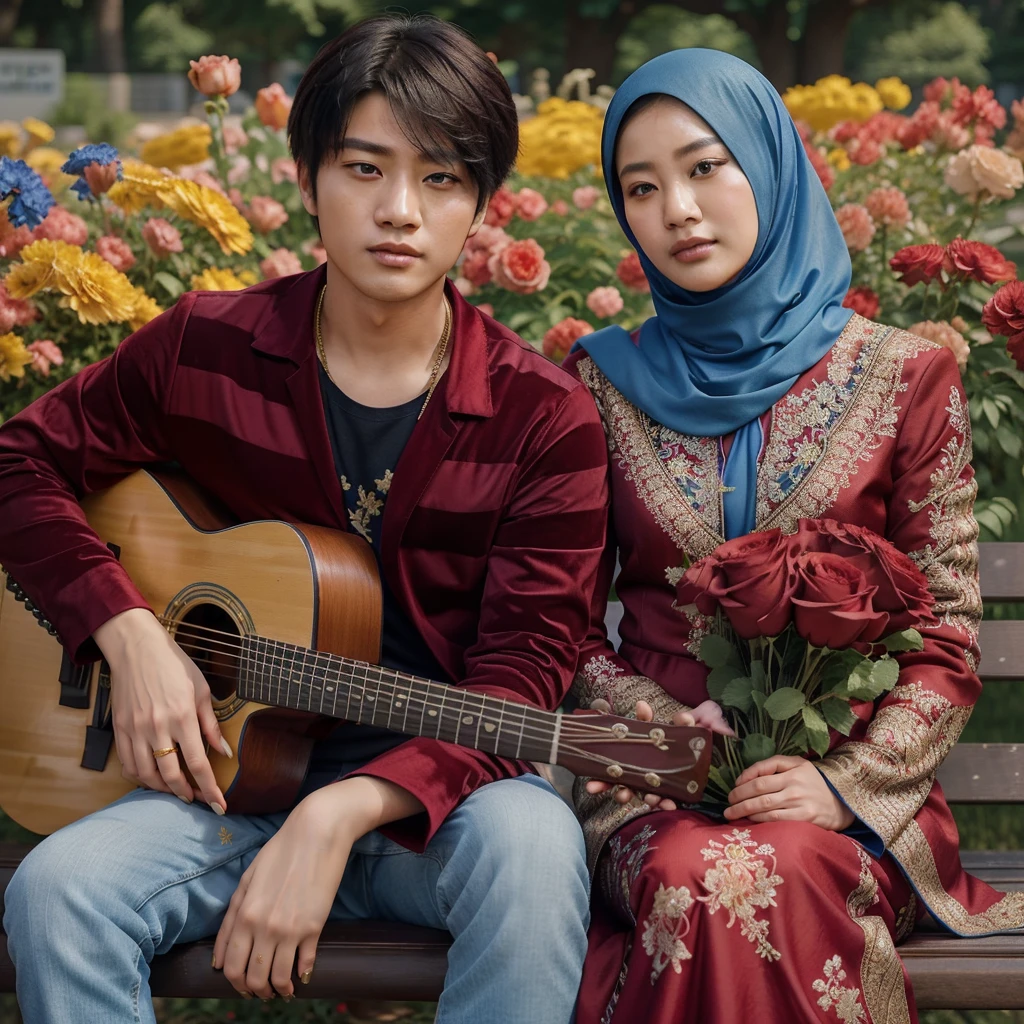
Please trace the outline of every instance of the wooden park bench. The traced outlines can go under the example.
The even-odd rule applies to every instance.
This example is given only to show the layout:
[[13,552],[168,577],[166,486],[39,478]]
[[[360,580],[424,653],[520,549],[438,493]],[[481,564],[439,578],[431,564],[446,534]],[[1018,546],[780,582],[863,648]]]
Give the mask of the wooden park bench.
[[[298,986],[300,996],[315,998],[384,998],[394,1000],[437,1000],[446,972],[449,935],[440,930],[376,921],[328,925],[320,942],[316,969],[310,985]],[[925,924],[899,949],[912,978],[920,1009],[1024,1009],[1024,934],[960,940]],[[1024,804],[1024,735],[1018,744],[959,743],[942,766],[939,777],[950,804]],[[152,964],[152,992],[159,996],[233,998],[237,996],[221,973],[211,969],[212,939],[175,948]],[[983,625],[981,677],[989,687],[985,700],[1000,699],[999,683],[1024,677],[1024,621],[985,621]],[[987,602],[1024,602],[1024,542],[981,545],[981,578],[983,597]],[[967,869],[1001,890],[1024,889],[1024,851],[966,851],[962,858]],[[5,888],[27,848],[0,845],[0,887]],[[0,934],[0,991],[14,991],[14,970],[6,950],[6,937]],[[608,623],[614,629],[618,617],[613,606]]]

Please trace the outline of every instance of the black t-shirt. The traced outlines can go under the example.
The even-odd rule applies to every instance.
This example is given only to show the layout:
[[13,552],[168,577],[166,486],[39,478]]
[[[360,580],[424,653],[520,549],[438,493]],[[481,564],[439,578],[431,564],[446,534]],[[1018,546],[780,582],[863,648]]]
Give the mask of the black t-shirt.
[[[425,400],[423,395],[397,407],[374,408],[361,405],[344,394],[327,376],[321,364],[319,371],[322,401],[336,470],[339,477],[351,529],[371,544],[380,569],[383,519],[394,471],[415,426]],[[380,727],[343,723],[315,746],[304,793],[357,768],[409,738]],[[450,681],[381,574],[383,609],[380,665],[441,682]]]

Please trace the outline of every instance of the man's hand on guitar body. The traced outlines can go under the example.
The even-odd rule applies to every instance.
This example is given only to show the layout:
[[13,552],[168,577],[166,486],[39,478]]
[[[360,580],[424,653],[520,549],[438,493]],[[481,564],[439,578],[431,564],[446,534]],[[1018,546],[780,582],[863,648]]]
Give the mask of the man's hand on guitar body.
[[238,993],[268,999],[279,993],[287,1000],[294,996],[293,972],[307,983],[314,966],[319,936],[330,914],[354,841],[381,825],[424,811],[421,801],[394,783],[368,776],[354,776],[315,790],[293,809],[278,832],[264,846],[240,879],[215,941],[213,967],[221,969]]
[[[190,803],[197,796],[219,813],[226,811],[226,801],[218,786],[204,748],[203,738],[230,757],[230,750],[219,729],[213,709],[209,685],[195,664],[189,659],[147,609],[130,609],[111,618],[94,632],[94,638],[110,668],[112,714],[115,740],[124,775],[151,789],[171,793]],[[176,755],[154,756],[176,746],[198,787],[193,791]]]

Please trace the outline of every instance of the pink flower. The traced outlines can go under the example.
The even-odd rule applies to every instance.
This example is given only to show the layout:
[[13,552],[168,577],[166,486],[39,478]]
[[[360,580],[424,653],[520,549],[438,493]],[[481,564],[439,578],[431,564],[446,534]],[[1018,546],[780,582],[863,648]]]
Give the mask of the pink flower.
[[136,261],[135,257],[131,249],[124,240],[116,236],[109,235],[98,238],[95,244],[95,251],[117,270],[122,272],[126,271],[134,265]]
[[574,190],[572,196],[572,200],[577,209],[584,211],[592,208],[600,196],[600,192],[598,188],[591,185],[580,187]]
[[808,158],[823,187],[828,191],[835,182],[835,173],[821,149],[805,141],[804,148]]
[[164,258],[171,254],[183,251],[183,244],[180,234],[176,228],[166,220],[162,218],[150,218],[144,225],[141,232],[144,240],[154,255],[159,258]]
[[932,141],[944,148],[952,150],[960,150],[967,146],[971,140],[970,132],[964,127],[957,123],[951,111],[946,110],[941,113],[936,127],[932,134]]
[[921,103],[910,118],[905,120],[897,131],[896,138],[904,150],[913,149],[932,137],[939,124],[941,112],[937,102],[926,101]]
[[64,358],[59,346],[51,340],[44,339],[30,343],[25,347],[33,356],[31,367],[42,376],[48,376],[51,365],[59,366],[63,364]]
[[225,148],[228,154],[233,154],[248,143],[248,135],[239,123],[226,121],[223,125],[223,136]]
[[88,228],[85,221],[62,206],[54,205],[44,220],[33,230],[33,240],[46,239],[54,241],[63,241],[69,244],[80,246],[84,245],[88,238]]
[[556,324],[547,331],[543,337],[543,352],[549,358],[559,363],[563,361],[578,338],[594,332],[594,328],[585,321],[569,317]]
[[541,193],[529,188],[522,188],[517,195],[517,214],[524,221],[534,221],[540,218],[548,209],[548,202]]
[[232,205],[244,216],[248,217],[248,208],[240,191],[238,188],[229,188],[227,196]]
[[224,56],[204,55],[197,61],[190,61],[189,81],[199,91],[208,97],[222,96],[226,97],[232,95],[239,89],[241,80],[241,70],[238,60]]
[[119,161],[115,160],[105,164],[94,162],[90,163],[83,169],[82,174],[93,196],[97,197],[107,192],[118,179]]
[[268,196],[256,196],[251,200],[246,216],[254,228],[262,234],[267,234],[280,227],[289,220],[289,216],[284,206],[279,202]]
[[308,254],[314,258],[319,266],[327,262],[327,253],[325,248],[320,242],[309,247]]
[[860,204],[848,203],[838,208],[835,212],[836,217],[849,250],[853,252],[862,251],[869,246],[876,230],[875,225],[866,207]]
[[485,224],[504,228],[510,223],[518,204],[517,196],[503,185],[490,199],[485,217]]
[[298,256],[292,251],[283,247],[274,250],[258,264],[264,280],[301,273],[302,266]]
[[864,166],[868,166],[878,161],[883,154],[880,144],[873,139],[862,135],[850,147],[848,151],[852,162]]
[[297,166],[296,162],[292,159],[287,157],[280,157],[273,160],[270,165],[270,172],[272,181],[276,184],[286,181],[292,183],[296,183],[298,179]]
[[454,287],[462,296],[467,298],[472,296],[477,290],[475,286],[467,279],[461,276],[455,278],[453,282]]
[[586,306],[599,318],[607,318],[617,315],[623,308],[624,302],[621,294],[618,289],[613,286],[599,287],[592,290],[586,299]]
[[979,85],[973,93],[965,89],[954,98],[953,107],[953,116],[958,124],[967,126],[976,121],[995,131],[1002,128],[1006,125],[1006,111],[998,102],[993,91],[985,85]]
[[569,211],[569,207],[565,200],[561,199],[557,199],[552,203],[550,208],[553,213],[559,216],[563,216],[567,215]]
[[490,317],[494,318],[494,306],[490,303],[479,303],[476,307],[480,312]]
[[911,333],[924,338],[951,350],[956,358],[957,363],[961,370],[965,369],[970,353],[970,348],[968,342],[957,326],[967,327],[962,319],[957,317],[952,324],[946,321],[921,321],[910,326],[907,330]]
[[881,187],[874,190],[865,198],[864,205],[876,224],[884,224],[890,227],[903,228],[910,222],[910,212],[906,196],[898,187]]
[[226,192],[220,181],[206,170],[201,170],[194,173],[191,178],[194,182],[212,190],[226,197]]
[[544,250],[533,238],[513,242],[491,256],[488,265],[494,281],[498,286],[520,294],[532,294],[546,287],[551,273],[551,267],[544,257]]
[[485,249],[475,249],[466,255],[460,267],[461,275],[475,287],[482,287],[491,281],[493,275],[489,265],[493,254]]
[[15,229],[10,223],[5,206],[0,203],[0,257],[14,258],[22,248],[34,241],[32,230],[23,225]]
[[[932,102],[937,105],[942,103],[947,97],[949,93],[951,83],[945,77],[939,76],[924,86],[923,93],[925,101]],[[953,80],[959,84],[958,79]]]
[[38,314],[36,308],[30,300],[18,300],[10,297],[2,281],[0,281],[0,334],[5,334],[9,332],[16,326],[25,326],[35,321]]
[[242,154],[238,154],[233,157],[227,178],[227,184],[230,186],[235,186],[248,179],[251,169],[252,164],[248,157]]
[[286,127],[293,101],[286,93],[282,86],[275,82],[269,86],[258,90],[255,99],[255,108],[260,121],[266,126],[273,129],[282,129]]
[[467,254],[473,251],[482,249],[492,254],[511,242],[511,237],[500,227],[484,223],[475,234],[469,237],[465,244],[464,250]]
[[634,251],[622,259],[616,269],[616,274],[619,279],[629,290],[640,293],[650,293],[650,285],[641,264],[638,254]]

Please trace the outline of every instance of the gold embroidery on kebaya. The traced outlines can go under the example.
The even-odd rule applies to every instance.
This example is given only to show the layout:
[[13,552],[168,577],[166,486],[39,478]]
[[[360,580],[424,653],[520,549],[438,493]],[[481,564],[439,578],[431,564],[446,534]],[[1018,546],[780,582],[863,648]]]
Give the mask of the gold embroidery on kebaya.
[[758,844],[750,838],[750,829],[736,829],[723,836],[725,843],[710,839],[701,852],[704,859],[716,862],[705,874],[703,886],[709,895],[696,898],[708,905],[708,914],[713,915],[723,908],[728,914],[727,928],[739,918],[741,935],[757,947],[758,954],[771,962],[781,960],[781,953],[768,942],[769,921],[756,919],[756,910],[776,906],[777,887],[785,880],[776,872],[777,864],[774,847],[769,844]]
[[982,913],[973,915],[943,887],[931,848],[917,821],[912,821],[893,843],[890,851],[904,871],[932,915],[956,933],[963,936],[979,936],[999,931],[1008,931],[1024,928],[1024,892],[1009,892]]
[[[871,869],[872,861],[868,853],[858,844],[854,843],[860,862],[860,875],[858,884],[847,899],[847,908],[851,918],[864,931],[865,945],[860,968],[860,977],[864,1002],[871,1021],[886,1024],[911,1024],[902,967],[892,938],[882,917],[868,912],[879,902],[878,883]],[[855,1016],[851,1020],[861,1020]]]
[[824,977],[814,981],[812,987],[815,992],[822,993],[817,1002],[820,1008],[826,1012],[834,1007],[838,1020],[846,1024],[865,1024],[866,1020],[863,1007],[860,1002],[860,990],[842,984],[846,979],[847,975],[840,956],[836,955],[825,962],[823,973]]
[[695,904],[688,887],[669,887],[659,884],[649,917],[645,920],[642,941],[645,952],[653,959],[650,981],[653,986],[669,964],[677,975],[682,972],[682,961],[691,959],[692,955],[683,941],[690,929],[690,922],[685,913]]
[[838,746],[816,764],[818,768],[834,786],[852,811],[890,845],[910,823],[930,792],[937,769],[957,740],[971,713],[971,707],[954,705],[942,695],[927,689],[919,682],[899,684],[890,693],[869,724],[864,741],[851,741]]

